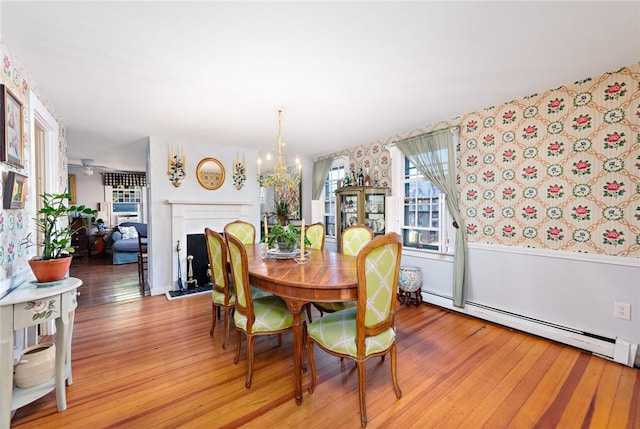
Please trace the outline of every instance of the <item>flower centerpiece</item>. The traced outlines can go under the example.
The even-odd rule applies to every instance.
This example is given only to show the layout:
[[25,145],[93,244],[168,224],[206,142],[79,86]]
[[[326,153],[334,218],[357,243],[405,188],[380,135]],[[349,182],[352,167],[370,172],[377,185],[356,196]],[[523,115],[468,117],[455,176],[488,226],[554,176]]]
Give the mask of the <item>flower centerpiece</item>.
[[[293,225],[284,225],[276,224],[262,237],[261,242],[266,243],[269,249],[275,249],[281,252],[292,252],[301,241],[301,231]],[[310,246],[311,242],[305,236],[305,246]]]
[[[67,201],[72,197],[68,193],[58,194],[45,193],[41,195],[42,201],[42,207],[37,211],[35,220],[36,228],[39,233],[37,242],[32,241],[32,233],[28,234],[19,244],[28,247],[35,246],[42,249],[42,254],[28,261],[38,282],[50,282],[62,279],[68,270],[71,262],[71,254],[75,250],[72,244],[72,235],[79,229],[72,226],[73,216],[82,215],[95,216],[96,210],[81,205],[75,205],[67,206]],[[44,271],[39,267],[45,265]]]

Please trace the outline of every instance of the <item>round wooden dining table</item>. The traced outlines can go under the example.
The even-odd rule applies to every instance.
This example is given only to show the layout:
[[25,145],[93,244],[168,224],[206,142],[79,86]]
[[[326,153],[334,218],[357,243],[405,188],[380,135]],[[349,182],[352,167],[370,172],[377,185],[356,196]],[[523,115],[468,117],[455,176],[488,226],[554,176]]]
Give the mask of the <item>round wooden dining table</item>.
[[263,243],[245,245],[247,251],[249,279],[251,284],[280,297],[285,301],[289,310],[293,316],[293,327],[292,325],[294,356],[295,391],[296,404],[300,405],[302,401],[302,363],[304,350],[305,320],[302,314],[307,303],[316,302],[357,301],[357,281],[356,260],[354,256],[345,255],[324,250],[309,250],[308,261],[300,263],[293,259],[276,259],[267,257]]

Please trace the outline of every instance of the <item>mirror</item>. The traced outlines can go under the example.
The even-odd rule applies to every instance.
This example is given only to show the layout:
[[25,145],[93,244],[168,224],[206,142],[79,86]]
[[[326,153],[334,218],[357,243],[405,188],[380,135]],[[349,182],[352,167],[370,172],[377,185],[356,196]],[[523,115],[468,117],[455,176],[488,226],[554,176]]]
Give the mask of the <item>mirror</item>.
[[197,179],[201,186],[208,190],[214,190],[220,188],[224,182],[225,178],[225,170],[222,164],[216,158],[206,158],[201,160],[197,167],[196,172]]

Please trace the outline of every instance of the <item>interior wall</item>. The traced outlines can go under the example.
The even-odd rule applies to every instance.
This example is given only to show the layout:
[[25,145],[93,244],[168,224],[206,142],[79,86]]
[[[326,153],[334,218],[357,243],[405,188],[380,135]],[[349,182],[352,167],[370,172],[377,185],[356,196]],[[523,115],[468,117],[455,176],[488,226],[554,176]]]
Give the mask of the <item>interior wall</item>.
[[[383,147],[404,138],[447,127],[460,127],[460,145],[457,150],[461,207],[469,242],[467,266],[467,301],[500,312],[639,344],[640,269],[640,62],[596,76],[584,78],[560,87],[545,91],[373,142]],[[404,251],[402,265],[420,266],[423,272],[425,300],[464,313],[470,312],[470,304],[461,309],[451,305],[453,264],[451,256]],[[630,303],[631,321],[614,318],[614,302]],[[345,150],[352,158],[357,148]]]
[[[170,201],[180,201],[184,203],[211,202],[227,203],[237,201],[247,202],[247,221],[253,224],[258,232],[260,228],[260,206],[259,187],[256,179],[258,151],[233,147],[218,146],[203,142],[188,142],[164,137],[150,137],[148,147],[148,167],[147,175],[149,190],[149,240],[150,244],[149,279],[151,294],[156,295],[176,289],[177,255],[175,249],[177,243],[173,241],[171,220],[172,216]],[[207,190],[199,184],[195,173],[198,162],[207,157],[217,158],[225,167],[226,175],[223,185],[218,190]],[[174,187],[167,176],[169,151],[172,144],[176,153],[182,148],[186,159],[186,176],[179,187]],[[246,161],[246,180],[243,187],[239,190],[235,188],[231,175],[233,163],[239,153],[244,154]],[[187,262],[182,259],[183,280]],[[186,249],[186,236],[180,247]]]
[[76,182],[76,205],[84,205],[90,208],[98,210],[98,202],[104,201],[104,188],[102,175],[98,172],[96,172],[92,175],[84,175],[82,167],[69,166],[68,170],[69,174],[75,174]]
[[27,70],[3,39],[0,43],[0,55],[2,59],[2,73],[0,73],[0,83],[6,86],[22,104],[24,115],[23,131],[24,161],[23,166],[17,166],[5,163],[0,163],[0,198],[3,194],[4,182],[8,172],[12,171],[28,177],[27,191],[24,208],[20,209],[3,209],[0,213],[0,298],[25,281],[33,278],[27,261],[35,253],[34,249],[25,248],[19,244],[29,233],[35,230],[32,220],[35,216],[36,208],[34,191],[36,187],[36,166],[32,159],[33,147],[32,126],[30,92],[34,93],[44,107],[59,124],[57,150],[53,151],[58,155],[58,159],[45,159],[48,164],[57,164],[58,176],[53,178],[56,183],[55,190],[66,188],[67,175],[66,160],[67,145],[66,130],[56,111],[48,101],[46,97],[33,81]]

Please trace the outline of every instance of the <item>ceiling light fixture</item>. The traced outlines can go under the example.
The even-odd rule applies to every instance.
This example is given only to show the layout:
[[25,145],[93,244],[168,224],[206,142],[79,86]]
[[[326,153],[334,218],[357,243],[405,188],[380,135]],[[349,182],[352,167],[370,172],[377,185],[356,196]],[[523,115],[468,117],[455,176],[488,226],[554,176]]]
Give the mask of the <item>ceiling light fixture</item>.
[[86,175],[93,175],[94,169],[93,171],[93,167],[95,162],[93,159],[81,159],[81,162],[83,166],[83,174]]
[[262,172],[262,159],[258,157],[258,162],[257,179],[262,187],[267,187],[274,186],[277,188],[283,188],[298,187],[300,182],[301,164],[296,156],[296,168],[292,170],[287,167],[284,157],[284,149],[286,144],[282,138],[282,128],[283,108],[277,108],[277,120],[278,124],[277,133],[275,137],[277,147],[274,164],[271,165],[272,156],[270,150],[266,156],[266,169]]

